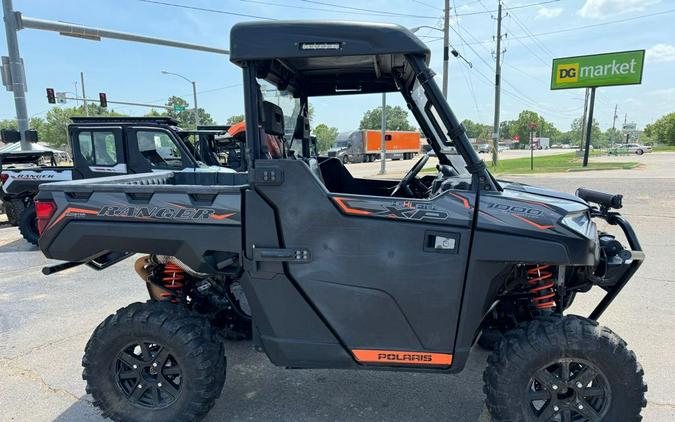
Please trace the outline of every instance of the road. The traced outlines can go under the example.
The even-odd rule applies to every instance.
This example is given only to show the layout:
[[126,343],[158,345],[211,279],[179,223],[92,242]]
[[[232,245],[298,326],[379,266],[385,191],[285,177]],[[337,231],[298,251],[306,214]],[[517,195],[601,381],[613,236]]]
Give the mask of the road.
[[[367,177],[377,175],[380,169],[381,164],[380,160],[372,163],[360,163],[348,164],[347,166],[355,177]],[[386,160],[386,177],[404,174],[420,157],[419,155],[412,160]],[[521,158],[530,156],[530,150],[507,150],[499,154],[500,159]],[[575,151],[560,149],[550,149],[546,150],[534,150],[534,158],[541,156],[569,153]],[[433,168],[438,161],[432,157],[424,168]],[[491,159],[491,154],[480,154],[480,157],[487,161]]]
[[[146,297],[145,287],[128,262],[99,273],[87,268],[76,268],[48,277],[41,275],[39,269],[48,262],[40,253],[20,239],[16,228],[0,227],[0,380],[0,421],[101,421],[84,390],[80,361],[86,341],[97,324],[116,309]],[[229,344],[227,381],[222,395],[207,420],[212,422],[226,420],[304,421],[327,420],[354,421],[487,421],[483,398],[481,378],[487,356],[486,352],[475,350],[465,371],[455,376],[382,372],[325,370],[287,370],[274,367],[264,355],[252,351],[250,342]],[[555,174],[510,179],[572,192],[580,185],[626,195],[624,213],[633,222],[647,255],[647,261],[600,321],[626,339],[644,367],[649,388],[647,409],[643,413],[646,421],[665,422],[675,420],[675,399],[672,392],[675,361],[670,358],[675,347],[675,278],[671,267],[675,261],[675,153],[657,153],[639,158],[646,165],[634,170]],[[600,296],[593,292],[580,296],[570,312],[586,315]]]

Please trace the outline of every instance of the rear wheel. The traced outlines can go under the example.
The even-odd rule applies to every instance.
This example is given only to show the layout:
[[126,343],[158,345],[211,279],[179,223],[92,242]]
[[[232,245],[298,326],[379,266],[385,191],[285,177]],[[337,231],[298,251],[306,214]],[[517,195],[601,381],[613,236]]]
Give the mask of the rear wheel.
[[350,163],[350,159],[348,155],[346,155],[346,154],[342,156],[342,160],[343,164],[347,164]]
[[637,155],[643,155],[644,153],[645,152],[641,149],[637,149],[636,152]]
[[34,245],[38,245],[39,235],[37,224],[37,219],[35,207],[34,205],[31,205],[22,212],[19,218],[19,230],[24,239],[30,243]]
[[643,379],[643,371],[634,354],[627,347],[626,343],[610,330],[600,326],[594,321],[575,316],[539,318],[506,333],[498,348],[489,358],[487,368],[484,373],[486,404],[495,421],[555,421],[559,422],[608,421],[641,421],[641,409],[647,405],[644,395],[647,389]]
[[225,378],[225,360],[222,344],[216,337],[205,319],[179,305],[163,302],[134,303],[117,311],[97,327],[86,347],[82,363],[84,368],[83,379],[87,381],[86,391],[92,395],[94,405],[100,408],[104,416],[117,421],[141,420],[146,421],[190,421],[202,419],[209,411],[220,394]]
[[3,201],[5,208],[5,212],[9,223],[13,226],[18,226],[19,222],[19,217],[25,208],[25,206],[23,202],[19,200],[9,200]]

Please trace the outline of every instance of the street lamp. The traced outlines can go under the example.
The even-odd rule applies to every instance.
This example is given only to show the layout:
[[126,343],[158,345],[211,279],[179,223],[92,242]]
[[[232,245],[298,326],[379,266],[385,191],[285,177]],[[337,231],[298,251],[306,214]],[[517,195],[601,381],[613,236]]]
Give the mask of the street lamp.
[[179,77],[183,79],[192,84],[193,92],[194,107],[193,112],[194,112],[195,130],[199,126],[198,105],[197,101],[196,82],[191,80],[186,77],[179,74],[162,70],[161,73],[165,75],[171,75]]

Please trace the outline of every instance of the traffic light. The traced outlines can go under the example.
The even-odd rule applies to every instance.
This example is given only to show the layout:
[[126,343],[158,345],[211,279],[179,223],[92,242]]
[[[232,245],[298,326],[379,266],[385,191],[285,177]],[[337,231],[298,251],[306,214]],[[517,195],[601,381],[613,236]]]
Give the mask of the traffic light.
[[107,107],[107,97],[105,93],[99,93],[99,97],[100,107],[104,108]]
[[53,88],[48,88],[46,89],[47,95],[48,103],[53,104],[55,104],[56,103],[55,92]]

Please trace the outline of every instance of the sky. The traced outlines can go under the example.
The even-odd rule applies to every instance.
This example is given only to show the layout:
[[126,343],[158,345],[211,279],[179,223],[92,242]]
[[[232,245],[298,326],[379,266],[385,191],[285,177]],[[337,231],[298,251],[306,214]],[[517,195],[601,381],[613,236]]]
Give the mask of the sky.
[[[568,130],[573,120],[583,113],[584,89],[550,91],[551,58],[627,50],[646,49],[647,55],[642,85],[597,88],[595,116],[603,130],[612,126],[614,107],[618,105],[618,128],[626,117],[640,128],[675,109],[675,24],[675,0],[503,0],[504,11],[501,121],[515,119],[522,109],[534,110],[563,130]],[[221,124],[231,115],[243,113],[242,71],[224,55],[113,40],[91,41],[61,36],[56,33],[28,29],[18,32],[20,51],[25,63],[28,89],[27,98],[29,115],[44,117],[51,106],[46,99],[45,88],[51,87],[58,91],[80,90],[80,72],[84,72],[87,97],[97,98],[98,92],[106,92],[108,100],[163,104],[170,95],[179,95],[192,104],[192,85],[178,77],[160,74],[162,70],[180,74],[197,83],[199,106],[204,108]],[[108,29],[177,40],[227,49],[229,45],[229,29],[237,22],[267,18],[276,19],[353,20],[396,23],[411,28],[422,26],[442,27],[443,0],[214,0],[163,0],[156,2],[137,0],[14,0],[14,8],[25,16],[76,23]],[[494,108],[494,59],[497,0],[451,0],[451,20],[450,43],[472,66],[460,58],[450,57],[448,100],[458,118],[492,124]],[[313,125],[324,123],[343,131],[357,128],[364,111],[381,105],[380,95],[358,95],[310,100],[316,110]],[[431,66],[436,72],[439,85],[442,71],[442,32],[431,28],[421,28],[416,33],[432,49]],[[15,118],[13,95],[0,87],[0,119]],[[148,108],[108,105],[116,111],[133,115],[144,115]],[[390,94],[387,102],[392,105],[405,105],[399,95]],[[7,55],[5,34],[0,32],[0,55]]]

